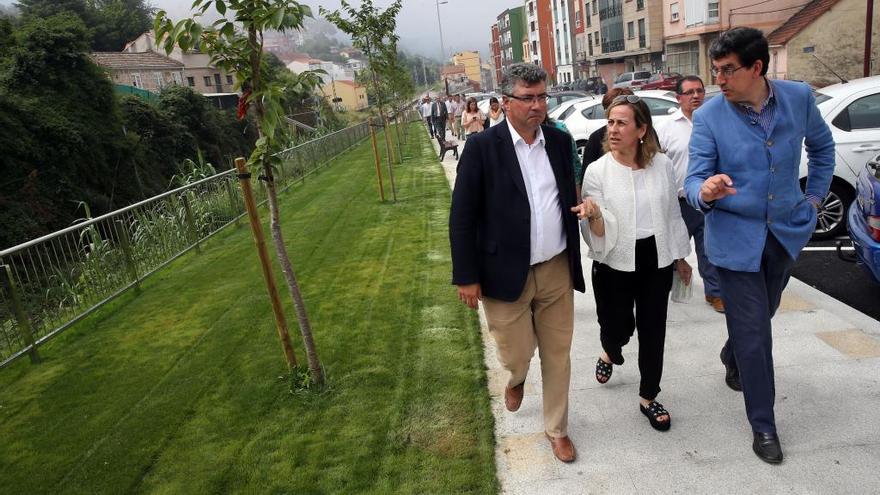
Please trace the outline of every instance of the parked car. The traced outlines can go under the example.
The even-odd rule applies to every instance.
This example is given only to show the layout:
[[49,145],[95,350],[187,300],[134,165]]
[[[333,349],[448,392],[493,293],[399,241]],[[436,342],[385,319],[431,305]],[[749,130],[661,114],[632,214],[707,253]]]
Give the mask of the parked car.
[[549,96],[547,108],[548,112],[552,110],[564,102],[588,96],[587,92],[579,91],[562,91],[560,92],[554,92],[549,94]]
[[626,87],[634,90],[637,89],[651,78],[651,73],[647,71],[637,71],[633,72],[626,72],[621,74],[614,82],[613,87],[618,88]]
[[857,199],[850,205],[847,224],[849,233],[858,262],[875,281],[880,285],[880,153],[873,160],[869,161],[861,171],[857,185]]
[[[579,155],[583,157],[583,149],[591,133],[605,125],[607,121],[600,96],[590,96],[564,103],[549,113],[550,117],[564,122],[575,140]],[[650,109],[654,126],[667,120],[680,107],[673,92],[654,90],[645,90],[638,93]]]
[[647,90],[648,89],[655,89],[660,90],[675,91],[677,83],[683,77],[678,73],[661,73],[653,74],[648,81],[641,85],[639,89]]
[[[829,239],[846,234],[847,209],[856,196],[857,172],[868,157],[880,152],[880,76],[871,76],[829,86],[815,91],[817,106],[823,118],[828,124],[834,140],[836,165],[829,193],[824,200],[819,212],[814,239]],[[802,152],[800,168],[801,185],[805,187],[807,170],[807,154]]]
[[601,77],[595,76],[593,77],[589,77],[585,79],[576,80],[572,85],[574,90],[583,91],[588,92],[594,94],[601,94],[601,88],[603,85],[603,81]]

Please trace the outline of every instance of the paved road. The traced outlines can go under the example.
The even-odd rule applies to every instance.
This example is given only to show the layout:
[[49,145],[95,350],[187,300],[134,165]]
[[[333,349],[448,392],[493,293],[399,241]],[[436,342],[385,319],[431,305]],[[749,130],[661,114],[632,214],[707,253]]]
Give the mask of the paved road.
[[854,263],[844,261],[840,259],[834,249],[835,241],[812,242],[801,254],[793,270],[794,277],[875,319],[880,321],[880,285],[873,283],[869,276],[858,266]]

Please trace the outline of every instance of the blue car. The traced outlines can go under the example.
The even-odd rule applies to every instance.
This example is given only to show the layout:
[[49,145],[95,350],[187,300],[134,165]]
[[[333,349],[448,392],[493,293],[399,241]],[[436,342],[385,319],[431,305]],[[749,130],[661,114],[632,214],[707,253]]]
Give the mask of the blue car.
[[876,283],[880,284],[880,154],[867,163],[858,178],[857,185],[857,198],[850,206],[848,214],[848,230],[858,262],[873,279]]

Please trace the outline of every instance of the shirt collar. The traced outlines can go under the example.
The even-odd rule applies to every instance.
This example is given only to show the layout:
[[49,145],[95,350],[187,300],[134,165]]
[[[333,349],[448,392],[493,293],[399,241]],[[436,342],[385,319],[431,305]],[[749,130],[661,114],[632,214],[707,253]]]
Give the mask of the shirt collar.
[[[529,146],[522,137],[515,129],[512,125],[509,119],[504,119],[510,131],[514,146],[516,146],[520,141]],[[539,126],[536,133],[536,138],[534,142],[531,146],[533,146],[538,143],[539,143],[543,146],[545,143],[542,127]]]

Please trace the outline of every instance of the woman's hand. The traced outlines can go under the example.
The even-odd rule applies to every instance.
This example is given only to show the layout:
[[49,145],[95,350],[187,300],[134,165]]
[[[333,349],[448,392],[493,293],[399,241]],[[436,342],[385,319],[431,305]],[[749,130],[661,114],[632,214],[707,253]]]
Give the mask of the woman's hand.
[[571,208],[572,212],[577,214],[579,220],[588,219],[592,220],[601,218],[601,210],[597,203],[590,197],[586,197],[581,204]]
[[690,285],[692,274],[692,268],[685,259],[679,259],[675,261],[675,269],[679,276],[682,281],[686,285]]

